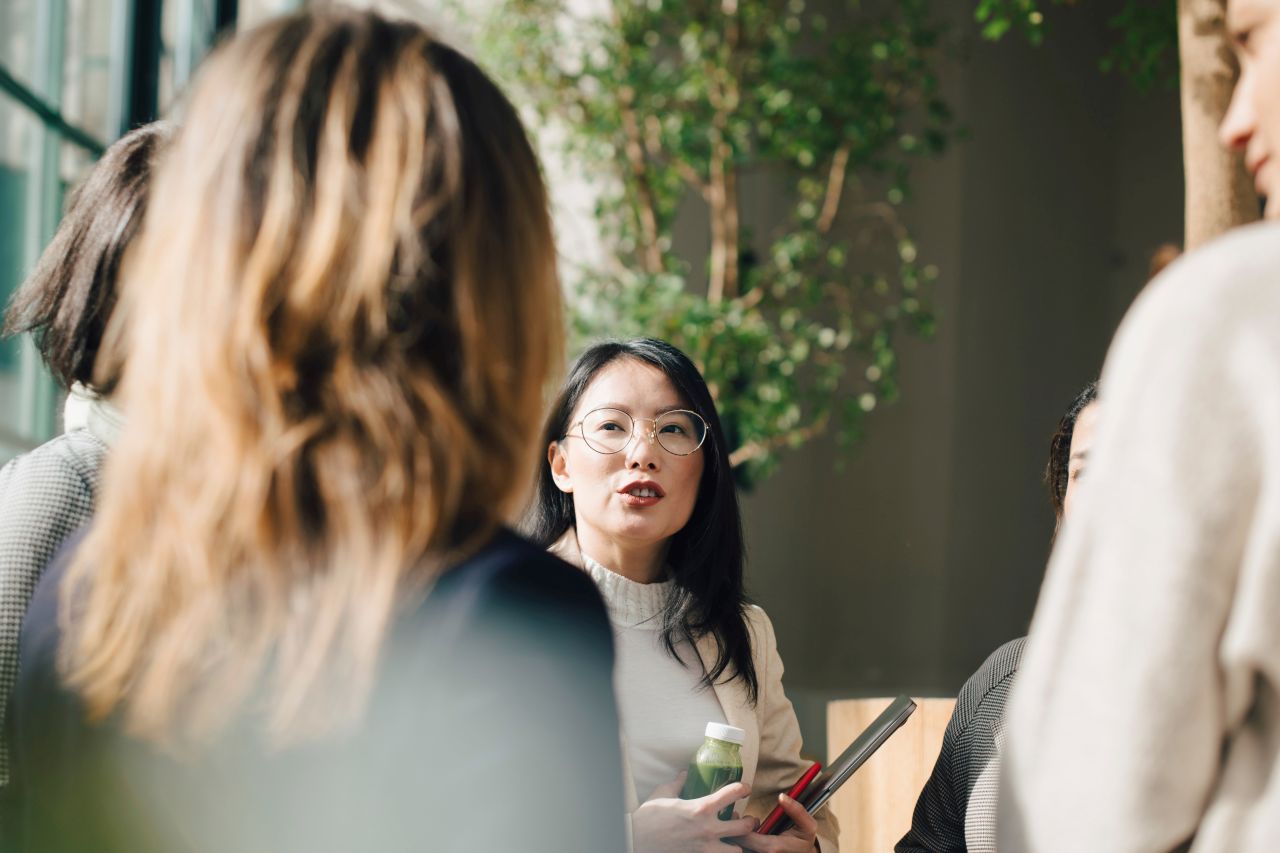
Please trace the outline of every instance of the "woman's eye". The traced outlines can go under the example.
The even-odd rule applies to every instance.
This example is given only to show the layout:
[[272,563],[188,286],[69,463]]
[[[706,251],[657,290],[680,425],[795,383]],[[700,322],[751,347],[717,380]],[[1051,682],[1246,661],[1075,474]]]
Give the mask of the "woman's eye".
[[665,424],[660,427],[660,432],[666,434],[685,434],[686,430],[684,427],[678,424]]
[[606,422],[599,425],[597,429],[601,431],[618,431],[622,430],[622,426],[614,422]]

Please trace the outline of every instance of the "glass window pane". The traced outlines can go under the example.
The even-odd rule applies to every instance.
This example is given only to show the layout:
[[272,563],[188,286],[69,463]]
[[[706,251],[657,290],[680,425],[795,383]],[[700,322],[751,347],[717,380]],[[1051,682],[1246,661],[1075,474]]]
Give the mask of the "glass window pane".
[[0,4],[0,63],[14,76],[29,87],[36,83],[35,61],[37,4],[41,0],[3,0]]
[[165,0],[162,18],[162,50],[158,102],[161,115],[166,114],[185,93],[200,62],[211,47],[215,34],[215,0]]
[[[0,297],[6,306],[12,294],[22,280],[28,267],[28,246],[36,237],[32,230],[39,227],[38,216],[29,215],[36,182],[33,169],[41,125],[30,113],[7,97],[0,97],[0,209],[16,214],[5,218],[7,226],[0,230]],[[26,435],[23,384],[24,341],[18,339],[0,340],[0,459],[8,458],[14,451],[31,443],[32,436]]]
[[[83,178],[92,164],[92,157],[76,145],[55,142],[45,151],[48,134],[41,122],[24,107],[0,95],[0,198],[0,209],[14,212],[0,231],[0,300],[5,306],[31,269],[47,242],[60,215],[69,187]],[[50,437],[57,428],[61,396],[40,360],[30,336],[0,340],[0,463]],[[45,156],[56,170],[47,180],[42,176]]]
[[291,12],[303,7],[303,0],[239,0],[237,7],[237,25],[240,30],[255,26],[274,16]]
[[178,7],[186,5],[190,0],[164,0],[161,16],[161,54],[159,58],[158,87],[157,99],[159,114],[163,116],[174,102],[177,88],[175,84],[176,75],[174,46],[180,16],[185,12]]
[[126,78],[124,64],[127,58],[114,48],[124,27],[125,0],[66,0],[66,22],[60,111],[68,121],[104,141],[114,138],[119,128],[122,92],[120,90]]
[[60,215],[63,210],[62,203],[66,200],[71,190],[85,178],[93,165],[96,161],[94,156],[78,145],[68,142],[62,142],[59,161],[60,197],[57,207]]

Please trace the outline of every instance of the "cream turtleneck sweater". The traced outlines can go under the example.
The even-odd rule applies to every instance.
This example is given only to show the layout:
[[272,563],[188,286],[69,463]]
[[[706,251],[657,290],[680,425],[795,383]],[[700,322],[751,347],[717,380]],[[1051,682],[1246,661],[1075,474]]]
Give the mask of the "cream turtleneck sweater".
[[625,745],[636,791],[641,801],[647,799],[654,788],[675,778],[686,767],[703,740],[706,722],[727,722],[715,692],[700,685],[704,670],[696,651],[685,642],[676,647],[686,667],[672,657],[663,646],[661,634],[661,613],[674,582],[640,584],[613,572],[584,553],[583,562],[605,600],[616,639],[615,685]]

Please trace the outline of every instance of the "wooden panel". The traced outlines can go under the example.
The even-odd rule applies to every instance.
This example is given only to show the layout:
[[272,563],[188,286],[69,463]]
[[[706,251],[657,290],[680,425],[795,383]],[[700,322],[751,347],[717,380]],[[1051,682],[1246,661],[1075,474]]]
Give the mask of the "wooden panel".
[[[917,709],[899,731],[834,795],[828,808],[833,808],[841,826],[840,853],[890,853],[894,845],[908,830],[917,798],[935,763],[956,700],[949,698],[916,699]],[[891,698],[831,701],[827,706],[828,762],[838,756],[891,702]]]

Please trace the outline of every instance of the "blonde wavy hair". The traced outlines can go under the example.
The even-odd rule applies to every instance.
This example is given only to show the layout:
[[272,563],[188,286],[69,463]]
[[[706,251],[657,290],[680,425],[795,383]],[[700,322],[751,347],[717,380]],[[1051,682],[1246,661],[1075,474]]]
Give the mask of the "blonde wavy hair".
[[205,742],[243,712],[252,713],[279,742],[331,734],[358,723],[372,687],[384,639],[397,611],[416,603],[440,569],[484,543],[520,507],[534,463],[545,388],[561,364],[562,330],[551,221],[537,160],[513,107],[479,68],[421,27],[367,13],[329,11],[284,17],[237,38],[215,53],[200,74],[180,133],[158,175],[144,230],[126,265],[122,301],[107,342],[124,366],[118,397],[129,423],[104,472],[98,515],[62,590],[62,671],[95,719],[118,713],[130,734],[165,744]]

